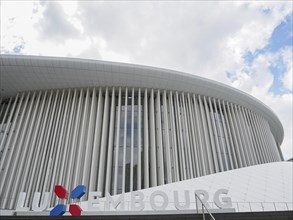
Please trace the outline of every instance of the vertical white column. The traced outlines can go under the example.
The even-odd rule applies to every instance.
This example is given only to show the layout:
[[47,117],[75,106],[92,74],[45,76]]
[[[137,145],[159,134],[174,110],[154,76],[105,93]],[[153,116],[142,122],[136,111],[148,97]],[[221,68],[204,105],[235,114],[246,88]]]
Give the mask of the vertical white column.
[[278,154],[280,158],[280,161],[284,161],[284,158],[282,153],[280,149],[279,143],[276,143],[277,149],[279,154]]
[[154,103],[154,93],[153,89],[151,90],[150,99],[149,112],[150,116],[149,121],[150,119],[150,130],[149,128],[150,134],[150,169],[151,167],[150,177],[151,187],[156,186],[157,186],[157,170],[156,151],[156,146],[155,127],[155,122]]
[[57,173],[57,179],[58,177],[57,170],[60,170],[56,168],[58,168],[58,164],[62,163],[60,157],[59,159],[60,153],[61,150],[61,156],[63,151],[63,149],[66,147],[62,146],[64,139],[63,141],[65,129],[64,128],[67,121],[66,114],[67,116],[67,111],[69,103],[70,92],[71,91],[67,92],[67,97],[65,97],[65,100],[66,102],[64,111],[60,118],[60,120],[62,120],[58,143],[56,147],[55,154],[56,156],[52,157],[54,158],[54,162],[52,165],[52,177],[50,181],[50,189],[53,189],[55,185],[57,182],[55,179]]
[[203,105],[200,94],[198,97],[199,105],[199,118],[201,121],[202,128],[204,136],[204,143],[202,148],[203,152],[203,157],[204,155],[205,159],[206,174],[210,174],[214,173],[214,168],[211,161],[210,144],[208,130],[207,125],[207,121],[204,108]]
[[268,151],[267,150],[267,145],[265,141],[265,139],[263,133],[263,128],[261,126],[259,117],[256,113],[255,116],[256,122],[258,129],[259,133],[261,142],[262,144],[262,149],[264,153],[266,160],[265,158],[265,163],[271,162],[271,159]]
[[[8,150],[8,146],[9,146],[13,136],[14,132],[10,132],[8,133],[9,130],[14,131],[19,112],[21,107],[24,96],[24,94],[23,93],[21,97],[19,97],[19,93],[18,92],[14,101],[13,106],[10,112],[9,116],[8,121],[12,121],[12,123],[11,127],[9,126],[6,126],[3,135],[3,137],[0,143],[0,151],[2,152],[0,158],[0,170],[2,170],[3,166]],[[0,183],[2,178],[3,181],[3,175],[2,177],[0,173]],[[13,118],[13,115],[14,111],[16,111],[16,112]],[[5,136],[8,136],[6,140]],[[6,143],[6,145],[3,144]],[[4,141],[7,140],[6,142]],[[10,130],[9,128],[10,127]]]
[[202,133],[203,129],[200,116],[200,112],[197,100],[194,94],[193,95],[194,110],[195,116],[196,126],[197,130],[197,134],[199,146],[199,157],[200,171],[199,175],[202,176],[207,174],[206,168],[207,170],[208,168],[205,155],[204,150],[205,146],[206,147],[204,144],[204,138]]
[[118,194],[117,193],[118,174],[119,158],[120,140],[120,124],[121,106],[121,88],[119,88],[118,99],[117,119],[116,122],[116,145],[115,160],[114,177],[114,195]]
[[259,115],[258,115],[260,126],[263,138],[265,145],[264,144],[265,148],[265,151],[266,149],[270,162],[276,161],[274,159],[274,155],[272,151],[271,152],[270,143],[268,137],[266,135],[266,128],[265,128],[263,123],[264,121],[264,119]]
[[79,175],[82,173],[83,169],[82,169],[84,161],[85,149],[85,141],[86,133],[85,135],[86,128],[88,121],[88,115],[89,103],[90,95],[89,88],[86,89],[86,94],[84,106],[81,118],[81,123],[79,139],[78,138],[77,153],[75,163],[75,167],[74,178],[72,188],[81,183],[82,179],[82,175]]
[[101,133],[103,117],[104,101],[102,88],[99,89],[98,102],[95,124],[94,136],[93,149],[91,164],[90,177],[89,190],[92,191],[96,191],[97,189],[97,185],[98,165],[98,158],[100,158],[100,147]]
[[158,185],[163,185],[164,183],[164,159],[163,155],[162,136],[161,115],[161,110],[160,95],[160,91],[158,90],[157,92],[155,108],[156,115],[155,119],[156,125],[156,135],[157,153],[157,161],[158,179]]
[[231,137],[232,135],[234,145],[230,145],[234,147],[233,149],[237,149],[234,151],[236,151],[235,156],[238,166],[238,167],[242,168],[241,167],[245,166],[242,161],[242,158],[240,154],[239,148],[239,146],[240,148],[239,143],[236,136],[236,132],[235,130],[233,121],[234,121],[231,115],[230,106],[228,102],[227,104],[228,118],[230,123],[229,124],[231,127]]
[[276,142],[273,136],[272,135],[268,122],[262,117],[262,122],[264,129],[265,136],[267,140],[268,144],[268,148],[271,153],[273,161],[280,161],[281,159],[278,152]]
[[243,138],[243,132],[241,126],[239,117],[239,113],[238,112],[235,104],[231,104],[231,108],[232,116],[234,119],[235,124],[235,128],[237,135],[239,143],[239,148],[241,153],[243,165],[246,166],[248,166],[249,163],[247,154],[244,141]]
[[247,123],[247,130],[248,134],[251,144],[251,150],[254,160],[254,164],[259,164],[260,162],[260,160],[257,149],[257,143],[256,143],[252,128],[252,123],[250,123],[250,117],[247,115],[251,113],[249,112],[248,111],[248,110],[242,107],[243,113],[245,120]]
[[62,178],[65,177],[64,172],[64,167],[68,160],[67,159],[69,148],[69,142],[68,144],[69,139],[68,135],[72,134],[71,133],[71,128],[68,126],[71,126],[72,122],[71,114],[73,109],[72,110],[73,100],[72,100],[74,95],[72,90],[70,88],[67,92],[67,94],[66,103],[68,100],[68,106],[67,108],[65,104],[65,108],[62,118],[63,116],[65,121],[64,128],[61,128],[65,130],[62,136],[61,145],[61,150],[60,155],[58,160],[59,160],[57,168],[56,178],[55,185],[57,184],[61,184],[62,182]]
[[182,93],[182,102],[183,124],[183,128],[185,132],[184,131],[185,140],[186,156],[187,163],[187,168],[189,175],[188,173],[188,178],[194,178],[194,168],[192,160],[192,154],[190,146],[190,142],[189,137],[190,139],[190,133],[188,129],[187,115],[186,108],[186,101],[184,93]]
[[209,147],[207,147],[207,149],[208,155],[210,168],[212,173],[219,172],[218,162],[215,150],[214,138],[213,133],[211,126],[211,121],[209,111],[207,104],[206,98],[204,95],[203,100],[204,104],[204,108],[206,115],[206,120],[207,124],[206,129],[207,139],[209,139],[210,143]]
[[268,153],[269,153],[271,161],[277,161],[276,155],[276,151],[274,151],[274,146],[273,148],[272,143],[269,135],[268,134],[269,127],[267,127],[265,123],[265,118],[264,120],[261,116],[260,118],[260,123],[262,128],[265,141]]
[[264,149],[264,144],[262,138],[262,134],[261,136],[259,124],[255,113],[252,114],[252,115],[254,123],[255,123],[255,128],[257,136],[258,142],[259,140],[259,145],[258,150],[261,152],[260,155],[262,159],[262,163],[267,163],[269,161],[266,151]]
[[249,137],[247,129],[248,129],[248,125],[247,125],[243,111],[243,107],[237,106],[238,107],[238,111],[240,122],[240,123],[243,133],[242,133],[245,145],[244,144],[244,148],[247,150],[248,162],[249,160],[249,165],[253,165],[255,164],[254,159],[254,155],[252,153],[252,149],[251,151],[252,146],[251,145],[251,141]]
[[[214,99],[213,97],[213,105],[215,110],[215,114],[217,118],[218,131],[220,138],[216,135],[217,144],[220,157],[220,165],[222,165],[222,169],[225,170],[227,170],[228,166],[227,154],[225,145],[223,135],[224,137],[223,130],[223,126],[222,117],[221,113],[218,112],[218,108],[221,108],[217,105],[215,97]],[[215,117],[214,118],[214,123],[215,133],[217,134],[216,124]],[[222,154],[220,145],[222,148],[223,154]],[[221,123],[220,121],[221,119]],[[218,140],[219,139],[221,140]]]
[[280,156],[276,142],[271,132],[270,127],[268,123],[264,118],[263,121],[263,122],[265,129],[266,136],[268,140],[270,147],[270,149],[274,158],[275,161],[280,161],[282,160]]
[[255,148],[256,151],[259,159],[259,164],[261,164],[265,162],[264,157],[264,152],[262,152],[262,150],[261,143],[258,131],[258,128],[257,130],[255,119],[253,113],[254,115],[254,113],[250,111],[247,113],[249,113],[248,115],[250,119],[252,126],[252,133],[255,138],[254,138],[256,143]]
[[[221,156],[221,150],[219,145],[218,134],[215,122],[215,117],[215,113],[213,109],[213,105],[212,104],[210,96],[208,99],[209,103],[210,110],[210,114],[212,129],[214,134],[215,144],[215,159],[216,157],[218,161],[217,162],[218,168],[220,172],[224,170],[222,154]],[[216,114],[217,115],[216,117],[218,117],[218,114]],[[215,108],[216,110],[216,105]]]
[[172,153],[174,166],[174,175],[173,182],[176,182],[180,180],[179,167],[178,156],[177,141],[175,121],[174,111],[173,96],[172,91],[170,91],[168,100],[169,100],[170,118],[171,132],[172,136],[171,134]]
[[270,143],[271,148],[272,152],[274,155],[275,161],[282,161],[281,155],[278,149],[278,147],[275,139],[272,133],[269,125],[267,121],[264,121],[264,123],[266,127],[266,132],[268,139],[268,140]]
[[148,116],[148,98],[147,89],[145,89],[144,96],[144,147],[143,152],[144,150],[144,188],[149,188],[149,128],[148,123],[149,125]]
[[164,122],[165,137],[164,135],[165,142],[165,149],[166,167],[166,171],[167,183],[171,183],[172,181],[171,164],[171,155],[170,146],[169,123],[168,116],[167,103],[166,90],[164,90],[163,95],[163,106]]
[[63,185],[67,184],[65,181],[66,177],[67,165],[69,161],[69,157],[71,150],[70,139],[72,138],[71,134],[74,128],[73,127],[74,123],[73,118],[74,120],[74,112],[77,100],[77,90],[75,89],[73,93],[73,97],[71,97],[71,90],[70,90],[68,95],[70,100],[70,104],[69,109],[70,107],[68,121],[66,129],[66,138],[64,142],[64,150],[61,161],[60,171],[60,175],[59,175],[57,184],[59,185]]
[[198,146],[196,134],[194,123],[195,123],[194,112],[190,96],[189,92],[187,96],[188,102],[188,110],[189,120],[187,120],[187,121],[191,128],[190,132],[191,144],[190,146],[193,151],[194,177],[198,177],[200,174],[200,169],[199,171],[200,166],[199,165]]
[[141,142],[141,125],[142,121],[141,120],[141,90],[139,87],[138,92],[138,112],[137,117],[138,117],[137,121],[137,125],[138,131],[137,129],[138,135],[138,156],[137,154],[138,158],[137,173],[137,190],[140,190],[142,185],[141,181],[142,171],[141,173],[142,167],[141,156],[142,152],[141,147],[142,149]]
[[[205,109],[207,121],[209,137],[210,139],[211,147],[210,149],[212,157],[212,163],[214,167],[214,172],[219,172],[220,170],[219,164],[219,160],[217,156],[216,146],[215,145],[216,133],[214,133],[212,125],[212,121],[211,114],[213,111],[212,106],[209,108],[206,96],[203,97],[203,98]],[[210,96],[209,99],[210,101]]]
[[79,93],[79,96],[77,98],[77,108],[74,120],[75,121],[73,129],[71,144],[72,147],[71,148],[70,154],[69,161],[67,165],[67,172],[65,184],[66,189],[71,188],[76,186],[73,185],[74,177],[74,162],[76,157],[76,153],[78,145],[78,136],[80,124],[81,122],[82,106],[84,98],[84,93],[82,88],[78,93]]
[[[224,121],[225,127],[227,130],[227,142],[231,143],[229,144],[231,153],[231,157],[232,159],[231,161],[232,169],[237,168],[239,167],[237,157],[235,151],[235,143],[233,142],[232,133],[232,127],[230,121],[230,115],[228,115],[228,109],[227,105],[229,105],[223,101],[222,100],[222,104],[224,113],[225,120]],[[234,161],[234,165],[232,165],[233,163]]]
[[112,91],[111,104],[110,126],[109,131],[108,149],[107,160],[106,175],[106,179],[105,192],[110,192],[111,186],[112,167],[112,161],[114,137],[114,132],[115,114],[115,106],[116,108],[115,101],[115,90],[113,87]]
[[[91,99],[89,121],[86,139],[86,145],[84,163],[82,175],[82,184],[88,186],[90,176],[90,164],[92,159],[93,145],[93,141],[95,125],[96,115],[97,107],[96,90],[94,87],[91,93]],[[82,199],[83,201],[87,199],[87,196],[83,196]]]
[[124,132],[123,149],[123,163],[122,180],[122,193],[126,192],[125,191],[125,185],[126,169],[126,148],[127,132],[127,117],[128,95],[128,91],[126,87],[125,94],[125,99],[124,116]]
[[132,88],[131,103],[131,135],[130,158],[130,191],[133,191],[133,181],[134,177],[133,173],[134,165],[134,88]]
[[222,121],[225,143],[223,141],[223,148],[227,150],[227,151],[224,152],[228,152],[228,156],[226,156],[226,165],[228,171],[230,169],[228,164],[230,164],[231,169],[234,169],[232,153],[231,147],[229,141],[228,133],[227,131],[225,119],[224,114],[222,110],[222,106],[220,102],[220,100],[218,100],[219,112],[219,113],[221,117],[221,121]]
[[104,113],[102,129],[101,144],[100,148],[100,152],[98,174],[98,183],[97,188],[99,192],[104,192],[105,173],[106,153],[107,142],[108,138],[109,112],[109,95],[108,88],[106,88],[105,96]]
[[184,150],[183,139],[182,135],[181,116],[179,104],[179,100],[178,93],[177,91],[175,94],[175,103],[176,121],[178,137],[178,144],[179,160],[180,176],[180,180],[186,180],[187,178],[186,168]]
[[[0,117],[1,117],[3,112],[4,112],[5,106],[4,101],[3,103],[4,98],[0,97]],[[10,97],[8,104],[6,108],[6,111],[5,111],[7,113],[9,108],[10,102],[11,104],[12,97]],[[0,130],[2,129],[2,125],[4,121],[6,113],[5,115],[5,112],[3,117],[2,116],[2,121],[0,121],[1,122],[0,125]]]

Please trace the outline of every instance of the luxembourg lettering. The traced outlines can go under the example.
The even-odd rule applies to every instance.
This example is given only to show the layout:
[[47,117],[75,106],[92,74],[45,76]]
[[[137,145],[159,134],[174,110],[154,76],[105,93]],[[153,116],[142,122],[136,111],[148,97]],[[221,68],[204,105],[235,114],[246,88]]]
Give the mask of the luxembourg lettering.
[[[85,211],[136,211],[151,210],[156,211],[173,209],[180,210],[195,209],[194,204],[191,205],[192,195],[199,207],[200,205],[199,200],[195,197],[195,193],[199,197],[201,201],[208,209],[211,208],[208,203],[210,196],[209,192],[202,190],[197,190],[191,191],[185,190],[180,192],[175,190],[172,193],[159,190],[155,190],[150,194],[146,195],[141,191],[135,191],[130,193],[130,197],[127,197],[124,193],[116,196],[111,196],[108,192],[103,199],[101,192],[89,192],[88,196],[87,207]],[[34,193],[33,201],[31,207],[24,207],[26,199],[26,193],[22,191],[19,195],[17,204],[16,211],[34,211],[38,212],[47,210],[50,202],[51,194],[50,192],[45,192],[42,199],[40,202],[41,193],[37,192]],[[225,189],[218,189],[213,196],[213,203],[220,209],[225,209],[232,208],[232,203],[231,198],[227,196],[229,190]]]

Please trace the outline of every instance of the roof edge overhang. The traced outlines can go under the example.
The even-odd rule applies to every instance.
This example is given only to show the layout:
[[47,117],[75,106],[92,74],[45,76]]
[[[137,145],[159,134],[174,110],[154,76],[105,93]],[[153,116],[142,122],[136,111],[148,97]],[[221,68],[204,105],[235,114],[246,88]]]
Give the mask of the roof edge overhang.
[[134,87],[181,91],[182,92],[199,94],[213,97],[228,101],[245,107],[261,115],[267,120],[279,147],[284,139],[284,129],[279,119],[276,115],[270,108],[260,101],[252,96],[237,89],[221,83],[194,75],[171,70],[140,65],[114,62],[73,58],[36,56],[18,55],[1,55],[0,86],[1,86],[0,97],[10,97],[16,95],[17,92],[37,90],[85,87],[94,87],[98,86],[109,87]]

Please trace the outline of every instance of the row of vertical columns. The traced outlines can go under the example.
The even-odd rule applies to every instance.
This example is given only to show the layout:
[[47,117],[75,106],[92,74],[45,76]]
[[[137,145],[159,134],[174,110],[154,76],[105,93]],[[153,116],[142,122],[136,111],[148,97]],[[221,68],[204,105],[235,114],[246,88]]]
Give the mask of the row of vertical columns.
[[[13,208],[19,191],[26,191],[29,195],[26,201],[28,206],[32,199],[32,192],[38,191],[43,193],[47,191],[52,191],[55,185],[60,184],[70,190],[80,183],[88,186],[89,191],[98,191],[116,194],[155,186],[237,168],[263,163],[282,160],[277,146],[267,121],[259,115],[245,108],[226,101],[200,95],[150,89],[106,88],[84,88],[86,89],[50,90],[46,91],[21,93],[7,100],[1,100],[0,111],[0,127],[1,131],[0,142],[0,176],[1,208]],[[58,201],[52,196],[50,205],[55,205]],[[81,200],[88,199],[86,194]]]

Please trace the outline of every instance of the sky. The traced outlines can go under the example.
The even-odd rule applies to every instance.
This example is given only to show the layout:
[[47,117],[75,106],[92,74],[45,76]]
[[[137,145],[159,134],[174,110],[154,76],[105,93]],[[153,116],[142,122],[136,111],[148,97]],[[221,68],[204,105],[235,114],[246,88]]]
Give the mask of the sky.
[[292,86],[292,41],[293,37],[292,28],[292,1],[198,1],[142,1],[112,1],[108,2],[96,1],[5,1],[1,0],[1,42],[0,46],[1,54],[10,54],[73,57],[131,63],[159,67],[181,71],[218,81],[243,91],[259,99],[275,112],[283,124],[285,135],[281,148],[285,159],[293,158],[292,141],[292,99],[293,95]]

